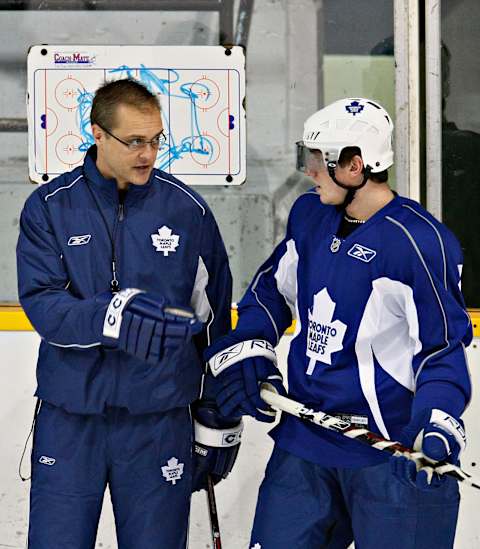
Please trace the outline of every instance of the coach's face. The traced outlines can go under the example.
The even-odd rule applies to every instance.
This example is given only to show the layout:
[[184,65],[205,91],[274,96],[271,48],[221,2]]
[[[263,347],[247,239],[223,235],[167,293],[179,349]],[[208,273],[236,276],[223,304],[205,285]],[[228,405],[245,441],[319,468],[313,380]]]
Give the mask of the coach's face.
[[158,150],[158,138],[163,131],[163,127],[160,112],[156,107],[138,108],[132,106],[120,104],[116,109],[114,126],[110,128],[103,128],[95,124],[91,126],[97,147],[97,167],[102,175],[109,179],[115,178],[118,186],[121,190],[127,188],[129,183],[137,185],[142,185],[148,182],[155,162]]

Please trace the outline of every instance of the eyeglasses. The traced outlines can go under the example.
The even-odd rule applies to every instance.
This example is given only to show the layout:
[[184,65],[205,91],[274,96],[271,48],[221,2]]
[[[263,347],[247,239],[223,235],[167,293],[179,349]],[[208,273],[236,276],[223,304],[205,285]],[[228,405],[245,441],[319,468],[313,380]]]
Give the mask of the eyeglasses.
[[147,146],[150,145],[152,148],[157,149],[161,147],[166,143],[167,139],[165,134],[163,130],[155,137],[152,140],[148,141],[141,139],[133,139],[130,141],[125,141],[119,138],[113,134],[105,128],[97,124],[104,131],[109,135],[127,147],[131,151],[137,151],[143,149]]

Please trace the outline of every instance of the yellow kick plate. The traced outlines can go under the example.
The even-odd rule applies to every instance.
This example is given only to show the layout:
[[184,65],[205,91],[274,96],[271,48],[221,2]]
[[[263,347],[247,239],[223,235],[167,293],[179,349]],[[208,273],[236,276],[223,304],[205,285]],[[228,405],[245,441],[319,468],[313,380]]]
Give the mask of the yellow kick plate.
[[472,321],[473,329],[473,333],[475,337],[480,337],[480,309],[469,309],[468,311],[470,315]]
[[33,331],[33,327],[27,318],[21,307],[17,305],[9,305],[5,304],[0,306],[0,331]]
[[[28,320],[21,307],[16,305],[3,304],[5,305],[0,305],[0,331],[32,331],[33,327]],[[476,337],[480,337],[480,309],[469,309],[469,313],[472,320],[474,336]],[[232,326],[235,327],[238,320],[238,314],[236,308],[232,308]],[[286,331],[287,334],[293,334],[295,327],[295,320],[292,324]]]

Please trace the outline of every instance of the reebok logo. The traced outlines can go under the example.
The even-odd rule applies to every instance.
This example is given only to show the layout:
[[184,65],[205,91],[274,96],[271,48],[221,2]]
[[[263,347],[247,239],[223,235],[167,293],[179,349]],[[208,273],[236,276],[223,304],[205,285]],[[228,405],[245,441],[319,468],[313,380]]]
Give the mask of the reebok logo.
[[50,466],[52,466],[55,464],[56,460],[53,458],[46,456],[42,455],[39,459],[39,463]]
[[352,257],[366,263],[370,262],[376,255],[376,251],[373,250],[359,244],[355,244],[348,250],[347,254]]
[[68,241],[68,246],[79,246],[88,244],[90,242],[91,236],[92,235],[89,234],[85,235],[71,236]]
[[230,359],[239,355],[243,348],[243,342],[229,348],[218,354],[215,361],[216,363],[214,369],[216,370],[226,362],[230,360]]

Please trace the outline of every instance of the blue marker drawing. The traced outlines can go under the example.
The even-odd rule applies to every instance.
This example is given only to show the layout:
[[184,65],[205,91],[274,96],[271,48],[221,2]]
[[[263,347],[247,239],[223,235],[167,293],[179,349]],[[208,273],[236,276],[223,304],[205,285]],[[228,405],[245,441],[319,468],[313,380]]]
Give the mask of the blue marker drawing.
[[94,144],[94,139],[91,131],[90,114],[94,94],[83,89],[81,90],[77,90],[78,94],[77,101],[78,101],[77,118],[77,124],[83,141],[79,147],[79,151],[86,152],[90,146]]
[[135,73],[134,75],[135,70],[125,65],[122,65],[114,69],[111,69],[109,72],[113,74],[117,74],[119,79],[123,79],[127,78],[134,79],[135,77]]
[[[137,79],[147,87],[152,93],[189,102],[190,106],[190,132],[177,143],[177,139],[171,127],[168,113],[162,112],[163,118],[167,131],[167,141],[163,147],[159,149],[157,157],[158,167],[162,170],[168,169],[177,161],[189,154],[199,156],[198,163],[206,165],[212,160],[214,152],[214,144],[205,134],[200,125],[198,113],[201,108],[198,103],[205,102],[211,98],[212,90],[203,82],[186,82],[179,85],[180,94],[171,93],[171,85],[179,83],[180,74],[173,69],[162,69],[168,73],[168,78],[163,78],[143,65],[136,69],[122,65],[108,71],[119,78],[128,78]],[[82,137],[82,143],[78,149],[85,153],[94,142],[90,124],[90,112],[94,94],[83,89],[78,91],[77,123]],[[230,115],[228,119],[228,131],[235,129],[234,116]]]

